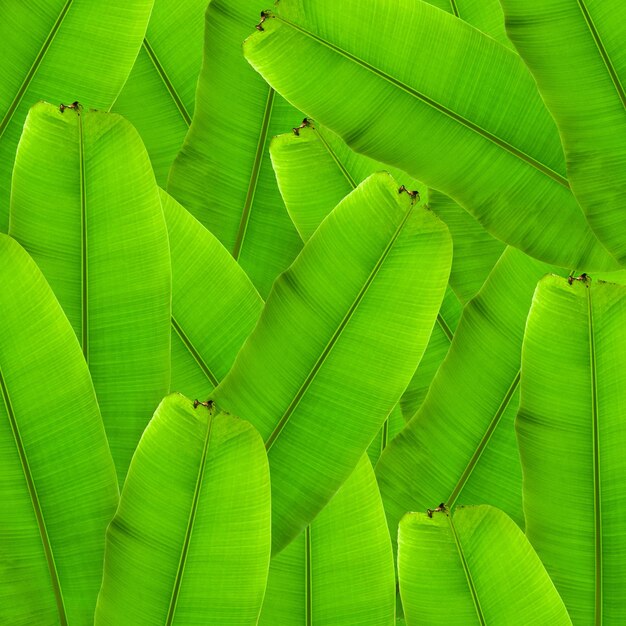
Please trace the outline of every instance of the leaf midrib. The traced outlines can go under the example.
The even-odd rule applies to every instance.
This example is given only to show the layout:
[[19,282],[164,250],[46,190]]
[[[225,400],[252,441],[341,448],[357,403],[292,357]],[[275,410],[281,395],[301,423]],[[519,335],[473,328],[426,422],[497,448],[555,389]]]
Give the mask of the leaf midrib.
[[143,41],[143,46],[158,74],[165,86],[177,109],[182,118],[188,127],[191,125],[192,119],[168,74],[159,59],[146,36]]
[[449,508],[453,507],[456,500],[469,480],[499,423],[513,396],[519,385],[522,371],[518,371],[493,417],[488,427],[475,450],[446,502]]
[[266,102],[252,168],[245,200],[235,241],[233,248],[232,255],[235,260],[239,260],[249,221],[264,154],[275,95],[275,91],[270,87]]
[[268,452],[279,436],[302,399],[345,329],[348,325],[388,256],[414,209],[412,204],[406,212],[396,230],[369,275],[364,284],[359,291],[344,317],[331,337],[303,383],[266,441],[265,447]]
[[73,0],[67,0],[60,12],[57,18],[31,66],[18,91],[6,112],[0,123],[0,138],[2,137],[8,126],[16,110],[20,104],[33,79],[41,64],[73,2]]
[[451,531],[464,572],[466,579],[472,598],[478,619],[481,626],[485,626],[486,622],[481,608],[478,596],[471,573],[463,549],[461,542],[453,522],[451,514],[446,514]]
[[208,365],[204,360],[188,336],[172,314],[171,323],[173,329],[179,337],[201,370],[214,388],[218,386],[219,382],[218,378],[212,371]]
[[584,0],[577,0],[581,12],[601,56],[614,87],[619,97],[623,107],[626,108],[626,94],[617,74],[610,57],[603,43],[599,33],[588,10]]
[[23,471],[36,520],[43,548],[50,577],[60,624],[62,626],[69,626],[63,599],[63,595],[52,548],[35,484],[29,465],[25,448],[19,430],[15,414],[3,374],[0,367],[0,391],[5,404],[11,428]]
[[603,584],[602,525],[602,518],[600,484],[599,420],[597,392],[597,377],[592,299],[591,286],[586,284],[588,311],[588,325],[590,360],[590,368],[592,423],[593,469],[594,497],[594,542],[595,570],[594,574],[595,604],[594,614],[596,626],[602,624]]
[[276,14],[277,19],[288,26],[344,57],[400,89],[409,95],[419,100],[496,145],[526,163],[569,190],[569,181],[549,167],[497,136],[429,97],[360,58],[296,24]]
[[172,590],[172,594],[165,626],[171,626],[173,622],[180,590],[182,583],[187,556],[193,532],[202,484],[204,476],[214,416],[211,409],[208,409],[207,433],[206,434],[192,502],[192,506],[189,515],[186,532],[182,548],[176,576]]

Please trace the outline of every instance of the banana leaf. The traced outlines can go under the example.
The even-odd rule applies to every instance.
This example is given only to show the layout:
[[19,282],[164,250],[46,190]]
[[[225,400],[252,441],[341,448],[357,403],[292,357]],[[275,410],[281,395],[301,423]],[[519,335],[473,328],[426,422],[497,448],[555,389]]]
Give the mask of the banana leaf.
[[263,307],[263,301],[247,276],[217,239],[167,193],[161,190],[161,201],[167,225],[170,244],[172,272],[172,352],[171,389],[193,398],[206,398],[228,372],[239,350],[256,323]]
[[273,17],[266,19],[263,31],[250,36],[243,45],[247,59],[275,89],[301,110],[341,136],[352,149],[402,169],[430,186],[447,194],[477,218],[492,235],[542,260],[568,268],[617,269],[617,263],[596,238],[584,218],[565,178],[565,164],[557,129],[536,88],[536,84],[518,55],[454,16],[422,2],[410,0],[350,0],[338,6],[329,0],[281,0]]
[[0,234],[0,309],[3,315],[0,336],[0,527],[0,624],[89,624],[92,618],[101,577],[104,548],[104,533],[118,503],[117,480],[90,376],[75,335],[45,279],[33,261],[13,239]]
[[407,194],[398,194],[398,184],[387,173],[372,175],[338,205],[309,240],[292,266],[276,280],[257,326],[238,355],[234,366],[212,396],[221,408],[252,422],[266,442],[272,476],[273,552],[279,552],[306,527],[348,477],[406,387],[426,347],[446,285],[450,266],[451,243],[446,226],[431,213],[415,205]]
[[202,48],[204,21],[207,0],[155,0],[146,35],[132,70],[112,109],[127,118],[139,132],[148,150],[157,182],[165,188],[170,167],[182,145],[193,116],[196,85],[202,62]]
[[498,509],[488,506],[458,507],[453,517],[443,511],[406,514],[399,526],[398,570],[400,589],[407,625],[444,623],[459,626],[501,624],[525,626],[529,624],[571,624],[571,620],[559,595],[531,544],[514,522]]
[[132,461],[117,512],[107,532],[104,573],[95,619],[96,626],[127,624],[219,624],[256,625],[267,580],[270,550],[270,490],[267,458],[259,434],[247,422],[193,403],[180,394],[171,394],[163,400],[143,435]]
[[516,425],[524,478],[524,508],[527,535],[540,556],[567,606],[573,621],[582,624],[618,624],[626,622],[626,602],[622,585],[626,551],[626,530],[624,526],[626,469],[624,415],[626,380],[626,287],[601,282],[548,276],[539,283],[528,320],[522,355],[521,403]]
[[242,55],[241,43],[260,19],[258,3],[254,0],[214,0],[209,4],[206,15],[204,58],[197,89],[195,114],[184,144],[171,169],[167,190],[176,199],[219,239],[249,275],[262,297],[266,297],[276,276],[288,266],[299,252],[302,243],[285,209],[278,190],[267,151],[270,136],[289,129],[302,120],[302,115],[271,89],[248,65]]
[[305,624],[336,626],[389,626],[394,624],[395,600],[395,577],[391,544],[374,473],[367,457],[363,456],[353,472],[324,509],[301,535],[271,561],[267,589],[259,622],[259,626],[298,626]]
[[[368,176],[387,167],[382,164],[354,152],[334,133],[307,121],[307,125],[296,133],[289,133],[274,137],[270,144],[270,153],[279,188],[287,209],[302,239],[306,242],[324,219],[340,201]],[[436,370],[446,354],[451,335],[450,326],[440,311],[427,350],[402,399],[402,412],[410,418],[419,405]],[[372,446],[371,461],[375,463],[381,451],[402,425],[398,421],[393,424],[384,424]],[[409,178],[399,170],[389,168],[391,174],[403,183],[406,188],[427,194],[427,189],[418,181]],[[456,298],[451,293],[446,299],[450,304],[445,313],[445,317],[453,318]],[[453,252],[452,275],[455,265],[455,256]],[[468,220],[472,219],[463,211]],[[419,199],[425,201],[428,196]],[[476,225],[484,234],[483,229]]]
[[450,281],[452,287],[464,303],[476,293],[504,249],[504,245],[489,235],[469,214],[440,192],[429,191],[424,184],[407,176],[404,172],[354,152],[337,135],[310,121],[308,126],[298,130],[298,135],[290,133],[274,137],[270,144],[270,153],[281,194],[291,218],[305,242],[322,220],[342,198],[360,182],[376,171],[387,170],[408,189],[418,191],[420,197],[448,226],[453,237],[454,250]]
[[53,105],[40,103],[31,108],[17,153],[12,187],[10,232],[34,258],[57,296],[79,339],[92,376],[109,441],[121,484],[134,449],[155,408],[169,389],[170,320],[171,278],[167,231],[157,188],[147,154],[136,131],[121,116],[101,112],[70,110],[63,112]]
[[8,225],[8,208],[11,175],[16,149],[29,107],[40,99],[67,104],[77,101],[88,107],[107,109],[113,104],[131,69],[143,38],[153,5],[153,0],[140,0],[130,3],[126,0],[109,0],[102,2],[87,0],[34,0],[26,3],[19,0],[4,0],[0,5],[0,40],[3,44],[0,59],[0,198],[0,231],[6,232]]
[[406,427],[386,448],[377,464],[376,471],[390,528],[394,528],[406,512],[431,508],[444,501],[451,510],[455,504],[485,503],[499,507],[523,527],[521,470],[513,424],[518,405],[521,349],[526,320],[537,281],[552,268],[510,247],[503,255],[477,297],[466,305],[447,356],[432,382],[428,396]]
[[626,190],[626,58],[623,53],[623,43],[626,36],[626,5],[618,0],[502,0],[507,22],[507,32],[534,76],[540,91],[559,128],[567,162],[567,172],[573,191],[597,237],[622,264],[626,264],[626,214],[624,209]]

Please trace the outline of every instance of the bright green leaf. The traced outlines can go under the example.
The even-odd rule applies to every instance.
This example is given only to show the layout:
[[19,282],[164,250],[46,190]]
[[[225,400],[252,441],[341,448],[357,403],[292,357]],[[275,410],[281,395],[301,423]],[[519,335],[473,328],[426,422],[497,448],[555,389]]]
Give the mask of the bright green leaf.
[[622,592],[626,550],[624,479],[626,475],[624,412],[626,381],[626,287],[601,282],[569,281],[550,275],[539,283],[528,320],[522,355],[521,405],[516,424],[524,477],[524,509],[527,533],[560,592],[574,621],[581,624],[619,624],[626,622],[626,601]]
[[13,239],[0,235],[0,309],[2,313],[0,338],[0,624],[87,624],[91,622],[101,578],[105,530],[115,510],[118,499],[117,482],[92,383],[77,340],[53,293],[35,264]]
[[591,225],[598,237],[622,264],[626,264],[626,217],[624,213],[624,200],[626,193],[626,59],[624,51],[626,4],[618,0],[501,0],[506,14],[507,32],[536,79],[539,89],[559,128],[567,162],[567,171],[573,190]]
[[78,337],[90,369],[121,485],[134,449],[156,406],[170,388],[170,265],[167,232],[157,188],[147,154],[136,131],[120,116],[92,111],[60,111],[54,105],[39,103],[31,109],[18,150],[12,188],[10,232],[35,259],[63,307]]
[[519,524],[523,525],[521,494],[521,472],[513,424],[518,405],[518,390],[521,348],[525,324],[536,283],[551,268],[510,247],[497,264],[478,296],[466,305],[447,357],[432,382],[428,396],[408,425],[387,447],[376,469],[390,529],[395,527],[406,512],[433,508],[443,501],[451,508],[456,504],[485,503],[500,507]]
[[219,241],[166,192],[161,191],[161,200],[169,234],[172,270],[172,389],[193,398],[205,399],[229,371],[239,350],[256,323],[263,307],[263,301],[247,276]]
[[364,456],[346,481],[308,528],[284,550],[271,561],[267,588],[259,626],[300,626],[305,623],[320,626],[388,626],[394,623],[395,601],[395,577],[391,544],[376,480],[368,459]]
[[29,107],[40,99],[67,104],[78,101],[87,107],[107,109],[113,104],[131,69],[144,35],[154,0],[109,0],[98,2],[91,0],[3,0],[0,7],[0,40],[2,44],[0,63],[0,181],[0,231],[6,232],[8,225],[8,214],[3,208],[8,205],[11,175],[16,148]]
[[158,624],[173,625],[183,624],[256,625],[266,583],[270,551],[270,492],[268,466],[262,440],[249,424],[232,416],[199,406],[195,410],[191,401],[178,394],[172,394],[163,400],[143,436],[131,463],[118,510],[108,530],[103,580],[95,619],[96,626],[130,624],[136,626]]
[[292,266],[275,283],[258,324],[239,355],[230,373],[214,393],[220,407],[254,423],[266,442],[272,475],[273,550],[278,551],[295,538],[323,507],[348,476],[405,389],[426,347],[447,282],[452,245],[445,225],[430,212],[416,206],[406,194],[397,194],[398,184],[385,172],[368,178],[325,219]]
[[444,512],[407,514],[402,520],[399,529],[398,568],[400,588],[407,625],[443,623],[460,626],[498,624],[526,626],[530,624],[571,624],[567,611],[550,578],[530,543],[515,523],[499,510],[489,506],[459,507],[453,517]]
[[277,188],[267,149],[270,137],[299,123],[303,116],[279,96],[249,67],[242,55],[241,43],[260,18],[259,13],[264,7],[254,0],[213,0],[209,5],[206,15],[204,60],[198,83],[194,118],[183,147],[172,167],[167,190],[175,198],[218,238],[248,274],[263,297],[267,295],[276,276],[290,264],[300,250],[302,243],[285,209]]
[[613,269],[618,265],[590,230],[570,190],[557,129],[536,88],[535,82],[518,55],[460,20],[425,3],[408,0],[353,0],[342,3],[340,11],[332,0],[281,0],[275,16],[265,21],[264,30],[249,37],[243,48],[249,61],[279,93],[322,124],[339,134],[352,148],[371,157],[396,166],[452,197],[483,224],[493,235],[545,261],[572,268]]

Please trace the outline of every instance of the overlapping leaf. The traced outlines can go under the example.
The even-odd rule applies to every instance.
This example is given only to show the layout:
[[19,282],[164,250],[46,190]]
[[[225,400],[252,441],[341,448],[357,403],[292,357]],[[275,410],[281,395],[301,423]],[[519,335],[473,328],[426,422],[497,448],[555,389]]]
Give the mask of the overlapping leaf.
[[624,411],[626,380],[626,287],[601,282],[571,281],[549,275],[539,283],[528,320],[522,355],[522,389],[520,409],[516,424],[524,477],[524,506],[527,534],[552,577],[576,623],[618,624],[626,620],[626,602],[621,591],[626,551],[626,531],[623,523],[626,507],[623,485],[626,474]]
[[2,312],[0,341],[0,624],[88,624],[92,618],[101,577],[104,548],[104,532],[115,510],[118,499],[116,476],[89,373],[74,333],[45,279],[33,261],[17,243],[5,235],[0,235],[0,308]]
[[445,623],[460,626],[494,624],[507,624],[523,626],[530,624],[572,624],[563,602],[530,543],[513,521],[499,510],[489,506],[459,507],[453,517],[443,512],[407,514],[400,523],[398,557],[399,581],[406,622],[408,625]]
[[0,85],[0,196],[0,231],[6,232],[8,225],[8,204],[11,176],[16,148],[28,109],[41,98],[55,103],[79,101],[88,107],[108,109],[113,103],[131,70],[144,35],[154,0],[140,0],[130,3],[126,0],[109,0],[95,3],[91,0],[34,0],[27,3],[16,0],[6,0],[0,4]]
[[69,110],[61,113],[54,105],[40,103],[31,108],[17,154],[12,189],[10,233],[30,252],[49,282],[73,326],[90,369],[119,477],[121,483],[135,447],[156,406],[169,389],[170,318],[171,278],[167,232],[157,188],[147,154],[136,131],[120,116],[101,112]]
[[228,372],[240,348],[256,324],[263,306],[263,301],[245,273],[218,240],[166,192],[161,191],[161,200],[169,235],[172,271],[172,358],[171,389],[193,398],[206,398]]
[[266,593],[259,624],[263,626],[299,626],[304,623],[319,626],[381,626],[394,624],[395,594],[395,578],[390,538],[374,474],[367,458],[363,456],[354,471],[324,509],[307,529],[271,562]]
[[[460,20],[423,2],[367,0],[343,3],[340,12],[330,0],[281,0],[273,19],[267,19],[264,31],[253,34],[243,46],[247,58],[275,89],[317,121],[338,133],[353,149],[400,168],[455,199],[497,237],[545,261],[568,267],[608,269],[618,265],[590,230],[570,190],[557,129],[537,91],[534,81],[518,55]],[[419,37],[405,37],[407,32],[419,33]]]
[[295,538],[323,507],[352,470],[404,390],[426,346],[442,298],[449,271],[451,244],[446,227],[431,213],[414,205],[407,194],[398,194],[397,183],[384,173],[369,177],[326,218],[292,266],[275,283],[258,324],[214,396],[220,407],[254,423],[267,444],[272,475],[273,550],[279,551]]
[[144,624],[221,624],[256,625],[266,583],[270,551],[270,491],[267,458],[259,434],[246,422],[201,406],[195,409],[191,401],[178,394],[172,394],[163,400],[143,436],[132,461],[117,512],[107,532],[104,574],[95,620],[95,625]]
[[241,43],[260,19],[258,3],[254,0],[234,2],[230,0],[212,0],[206,12],[204,60],[198,83],[194,119],[181,151],[171,169],[167,190],[217,237],[249,275],[262,296],[266,296],[276,276],[287,267],[296,256],[302,245],[281,200],[267,152],[267,146],[270,136],[291,129],[303,116],[272,90],[248,65],[242,55]]

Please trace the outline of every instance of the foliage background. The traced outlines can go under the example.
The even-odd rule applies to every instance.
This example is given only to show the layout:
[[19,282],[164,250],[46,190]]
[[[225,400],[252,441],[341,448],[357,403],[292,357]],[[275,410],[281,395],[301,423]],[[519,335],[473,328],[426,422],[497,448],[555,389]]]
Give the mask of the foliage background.
[[37,0],[27,5],[13,0],[0,4],[0,294],[0,580],[0,622],[10,624],[408,624],[448,622],[462,624],[624,624],[624,389],[624,261],[626,10],[617,0],[360,0],[281,0],[270,10],[249,0],[105,0]]

